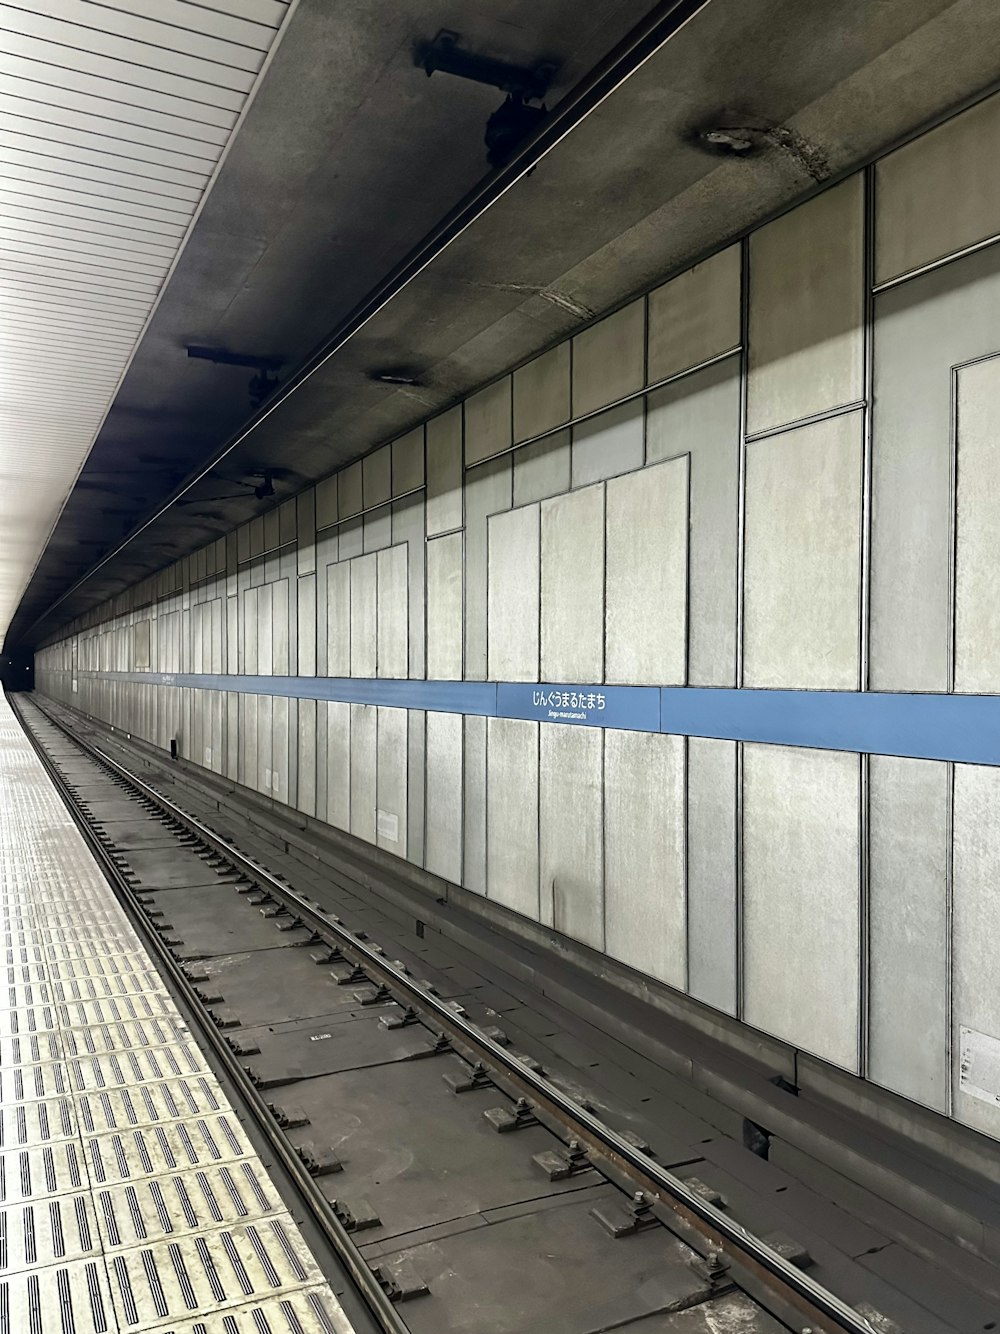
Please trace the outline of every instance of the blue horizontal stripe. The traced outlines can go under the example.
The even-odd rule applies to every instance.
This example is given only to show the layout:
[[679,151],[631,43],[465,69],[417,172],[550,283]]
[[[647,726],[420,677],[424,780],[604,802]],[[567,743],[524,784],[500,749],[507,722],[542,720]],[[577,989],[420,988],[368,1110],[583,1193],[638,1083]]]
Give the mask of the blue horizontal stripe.
[[700,736],[869,753],[950,760],[1000,765],[1000,696],[920,694],[673,687],[661,689],[661,731]]
[[709,688],[609,686],[586,683],[540,684],[208,674],[80,671],[79,678],[378,705],[482,716],[489,716],[817,748],[1000,765],[1000,700],[999,696]]
[[227,692],[398,707],[495,717],[497,688],[494,683],[397,679],[338,678],[192,673],[117,672],[78,671],[79,679],[108,679],[132,683]]

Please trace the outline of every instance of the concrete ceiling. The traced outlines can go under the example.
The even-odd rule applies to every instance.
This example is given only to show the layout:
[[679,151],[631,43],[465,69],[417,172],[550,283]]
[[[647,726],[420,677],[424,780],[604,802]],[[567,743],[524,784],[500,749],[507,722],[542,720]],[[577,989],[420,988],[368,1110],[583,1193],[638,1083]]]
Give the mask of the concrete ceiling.
[[[280,499],[571,332],[594,314],[664,277],[995,83],[1000,63],[1000,29],[990,0],[709,0],[696,16],[360,329],[251,429],[185,500],[244,492],[238,499],[172,506],[72,593],[65,593],[190,474],[238,435],[247,420],[246,371],[186,359],[189,341],[283,358],[290,371],[302,362],[484,173],[483,125],[500,96],[491,90],[413,68],[413,43],[453,27],[471,48],[529,63],[544,55],[559,63],[552,102],[566,95],[642,15],[646,5],[553,3],[545,7],[509,0],[482,5],[338,4],[301,0],[15,618],[8,643],[40,641],[65,621],[263,508],[246,487],[270,469]],[[693,142],[695,130],[722,123],[760,123],[793,131],[795,152],[772,148],[743,161],[716,157]],[[371,371],[401,365],[419,372],[419,390],[373,383]]]
[[286,19],[288,6],[275,0],[253,0],[243,8],[226,0],[200,7],[173,0],[116,0],[99,6],[80,0],[33,0],[33,4],[0,3],[0,513],[0,637],[6,628],[102,423],[134,348]]
[[[228,347],[232,352],[276,356],[293,369],[346,313],[485,173],[484,122],[502,99],[497,90],[439,74],[430,78],[414,64],[415,47],[445,28],[460,28],[464,46],[520,63],[549,57],[556,66],[549,101],[558,101],[644,13],[650,0],[596,0],[582,9],[575,0],[491,0],[487,3],[447,0],[300,0],[285,25],[284,38],[190,238],[31,583],[10,641],[246,419],[251,409],[246,387],[252,372],[186,358],[188,343]],[[66,378],[68,406],[81,412],[91,384],[74,366]],[[244,0],[209,0],[208,8],[238,9]],[[82,0],[58,0],[62,4],[102,10]],[[49,382],[59,379],[59,366],[44,367]],[[172,547],[161,549],[155,559],[165,564]],[[149,0],[194,9],[181,0]],[[272,0],[248,0],[251,5],[275,7]]]

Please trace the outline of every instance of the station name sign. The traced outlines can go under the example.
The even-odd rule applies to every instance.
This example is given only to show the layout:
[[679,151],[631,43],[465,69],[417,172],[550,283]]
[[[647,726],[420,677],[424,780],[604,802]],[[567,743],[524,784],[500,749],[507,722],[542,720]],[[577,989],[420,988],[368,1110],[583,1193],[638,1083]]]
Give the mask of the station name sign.
[[656,732],[660,729],[660,693],[657,687],[606,686],[598,687],[587,684],[512,684],[502,683],[497,685],[497,716],[553,723]]

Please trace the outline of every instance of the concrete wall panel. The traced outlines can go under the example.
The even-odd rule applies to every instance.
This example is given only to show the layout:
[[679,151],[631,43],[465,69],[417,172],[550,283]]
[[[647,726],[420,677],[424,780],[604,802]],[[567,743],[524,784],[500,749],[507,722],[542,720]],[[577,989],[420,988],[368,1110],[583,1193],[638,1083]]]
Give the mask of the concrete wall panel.
[[367,678],[376,676],[377,654],[377,556],[372,554],[353,559],[350,565],[350,624],[351,628],[350,675]]
[[514,505],[519,506],[566,492],[570,486],[570,430],[564,430],[517,450],[513,458],[514,476]]
[[332,677],[345,677],[351,675],[351,562],[327,566],[326,574],[327,596],[327,631],[326,674]]
[[392,509],[392,540],[394,545],[405,544],[407,548],[409,641],[408,656],[410,677],[421,678],[425,675],[425,507],[423,494],[409,496],[394,503]]
[[364,510],[368,510],[389,500],[392,492],[391,474],[392,460],[391,446],[386,445],[367,454],[362,461],[362,497]]
[[461,715],[428,712],[426,716],[426,772],[427,794],[425,865],[426,869],[454,883],[461,883],[462,872],[463,794],[463,720]]
[[512,397],[511,376],[506,376],[467,398],[464,402],[464,430],[465,442],[464,453],[466,466],[479,462],[510,448],[512,441]]
[[151,650],[150,623],[148,620],[135,624],[133,631],[133,657],[135,670],[148,670],[151,665]]
[[537,921],[539,913],[538,810],[538,724],[516,720],[489,718],[487,722],[487,890],[489,898]]
[[996,983],[996,943],[1000,936],[1000,895],[997,891],[997,867],[1000,863],[1000,822],[996,819],[1000,803],[1000,768],[958,764],[954,771],[953,958],[952,1107],[958,1120],[986,1134],[1000,1137],[1000,990]]
[[[329,602],[329,568],[336,564],[336,553],[339,543],[330,540],[336,529],[330,529],[317,535],[316,544],[316,597],[317,601],[316,624],[317,674],[323,676],[329,674],[328,661],[328,637],[332,623]],[[348,581],[347,625],[349,634],[349,585]],[[347,644],[348,662],[349,666],[349,638]],[[349,582],[349,566],[345,568]]]
[[744,901],[744,1016],[749,1023],[853,1072],[858,1068],[860,946],[859,933],[860,758],[852,754],[765,745],[744,746]]
[[264,550],[267,554],[274,551],[280,546],[280,531],[279,512],[278,508],[272,508],[263,515],[264,525]]
[[391,451],[389,446],[384,446],[362,459],[362,492],[365,511],[363,532],[364,552],[376,551],[388,546],[392,540],[391,529],[391,510],[388,503],[391,493]]
[[[228,690],[225,699],[225,762],[223,768],[224,775],[234,783],[239,783],[240,777],[240,696]],[[151,740],[158,746],[162,743],[156,733],[156,716],[153,715]],[[156,699],[152,700],[153,713],[156,709]]]
[[[605,669],[607,682],[659,685],[685,684],[686,678],[688,583],[688,532],[689,460],[686,456],[607,482],[606,660]],[[545,584],[545,509],[543,505],[543,617]],[[545,668],[545,623],[543,619],[543,676],[550,679]]]
[[642,467],[645,454],[645,415],[643,401],[635,400],[605,412],[572,428],[571,470],[573,487],[580,487]]
[[745,683],[750,686],[845,689],[859,688],[862,413],[850,413],[750,444],[747,451],[744,621]]
[[520,441],[549,430],[569,420],[571,413],[571,398],[570,343],[564,342],[516,370],[513,375],[513,425],[514,439]]
[[690,737],[687,742],[688,989],[695,998],[733,1015],[737,1008],[738,911],[737,890],[737,744],[731,741]]
[[602,754],[604,737],[600,730],[553,724],[540,729],[538,808],[539,814],[540,922],[596,949],[603,949],[604,939]]
[[538,681],[539,663],[540,531],[539,506],[530,506],[494,516],[489,522],[488,587],[488,680]]
[[377,711],[377,800],[375,830],[377,846],[400,857],[406,858],[408,811],[407,788],[408,758],[408,719],[406,709],[379,707]]
[[257,718],[256,735],[257,747],[256,764],[251,785],[259,792],[273,795],[272,777],[273,769],[273,698],[268,695],[260,695],[257,699]]
[[210,644],[209,670],[213,673],[221,673],[225,670],[224,657],[224,607],[222,598],[216,598],[211,602],[210,623],[211,645]]
[[604,660],[604,582],[605,506],[604,487],[596,486],[541,502],[541,680],[594,682],[603,680]]
[[298,604],[297,611],[297,674],[304,676],[315,676],[317,668],[316,640],[317,630],[316,585],[316,574],[301,576],[297,581],[296,594]]
[[363,516],[363,550],[367,553],[376,552],[389,546],[392,540],[392,516],[390,504],[386,503]]
[[392,452],[387,444],[379,449],[361,459],[361,497],[364,503],[364,551],[379,551],[392,542],[392,512],[388,505],[389,496],[392,492]]
[[463,463],[462,428],[462,409],[460,404],[426,423],[426,483],[427,535],[432,536],[460,528],[463,524],[462,467]]
[[683,988],[686,974],[684,808],[684,740],[678,737],[611,730],[605,731],[605,899],[606,949],[609,955],[672,986]]
[[695,366],[738,346],[741,341],[741,246],[734,244],[649,293],[647,382],[652,383]]
[[288,675],[290,670],[289,605],[289,580],[282,579],[273,584],[272,619],[273,646],[271,670],[274,675]]
[[[352,760],[351,737],[351,705],[339,702],[319,703],[318,708],[326,713],[327,746],[326,751],[326,818],[329,824],[348,832],[351,828],[351,788]],[[370,779],[374,783],[374,767]]]
[[351,704],[350,709],[350,833],[371,843],[376,843],[377,775],[377,707]]
[[740,367],[737,358],[730,358],[649,395],[647,422],[647,463],[689,455],[689,507],[691,511],[688,544],[688,683],[692,686],[736,686],[736,564],[739,557],[740,515]]
[[298,701],[297,732],[297,809],[307,816],[316,816],[316,766],[317,762],[316,727],[317,701],[302,699]]
[[859,173],[751,234],[750,243],[748,431],[753,433],[784,425],[825,410],[857,401],[863,394],[864,189]]
[[952,367],[998,351],[996,312],[1000,298],[1000,248],[993,247],[882,294],[876,300],[874,340],[874,388],[877,407],[873,419],[872,481],[871,688],[936,692],[950,688],[949,647],[952,634],[951,557],[954,519]]
[[932,262],[1000,232],[1000,182],[994,172],[982,170],[984,160],[995,159],[1000,148],[1000,97],[994,95],[883,158],[876,166],[876,282],[882,282]]
[[957,370],[957,506],[955,576],[955,690],[973,693],[1000,693],[1000,600],[997,596],[997,554],[1000,549],[1000,438],[996,429],[1000,416],[1000,355]]
[[[237,530],[226,535],[226,554],[225,558],[226,584],[226,595],[232,597],[237,591],[238,553]],[[306,526],[300,519],[299,530],[301,534],[306,534]],[[300,542],[307,540],[304,536],[300,538]],[[307,495],[314,495],[311,491]]]
[[468,716],[463,719],[464,758],[463,763],[464,812],[462,885],[473,892],[486,895],[487,823],[487,721],[486,717]]
[[392,443],[392,495],[403,496],[424,486],[425,478],[424,439],[424,426],[421,425]]
[[408,554],[406,545],[384,549],[377,554],[377,675],[384,678],[403,679],[409,675],[408,652]]
[[[241,644],[242,650],[240,667],[242,673],[250,675],[257,674],[258,652],[258,634],[257,619],[258,589],[247,589],[241,596],[240,622],[241,630]],[[176,666],[170,665],[165,670],[180,670],[179,661]],[[172,625],[168,630],[168,639],[173,629]],[[168,660],[175,655],[168,652]]]
[[341,522],[336,530],[337,536],[337,556],[341,562],[351,560],[362,554],[364,550],[364,519],[360,516]]
[[[287,671],[293,675],[298,675],[298,640],[299,630],[298,607],[298,592],[297,587],[299,579],[294,547],[285,547],[281,553],[281,578],[285,586],[284,602],[286,607],[288,646],[287,661]],[[313,619],[315,625],[315,615]]]
[[316,716],[316,812],[319,819],[326,819],[329,792],[328,745],[328,704],[323,701],[317,701]]
[[572,405],[575,416],[603,407],[641,388],[644,382],[645,300],[641,299],[626,306],[580,333],[573,339],[573,386]]
[[951,782],[948,764],[875,755],[870,758],[870,822],[869,873],[870,925],[869,1077],[891,1090],[945,1112],[949,1100],[948,1037],[948,830]]
[[192,612],[191,621],[191,641],[190,664],[192,670],[200,672],[205,670],[202,648],[202,611],[201,607],[195,607]]
[[311,488],[298,495],[296,502],[297,507],[296,520],[297,542],[296,548],[297,572],[300,576],[315,573],[316,567],[316,488]]
[[[293,498],[280,505],[277,510],[278,534],[279,544],[283,546],[291,543],[295,543],[297,539],[297,501]],[[213,574],[211,567],[208,572]]]
[[213,692],[212,711],[212,732],[211,736],[212,754],[212,771],[220,775],[225,773],[226,756],[225,752],[226,740],[226,699],[225,692]]
[[425,853],[424,842],[426,791],[426,713],[422,710],[409,710],[408,715],[407,769],[407,823],[406,858],[415,865],[423,866]]
[[[227,778],[234,782],[240,781],[240,764],[239,760],[241,745],[240,696],[233,692],[228,692],[226,698],[226,756],[224,773]],[[162,740],[156,737],[156,743],[162,745]]]
[[509,455],[478,466],[467,474],[465,489],[465,524],[464,568],[465,600],[464,671],[467,679],[482,680],[487,678],[488,527],[492,516],[510,509],[512,500],[512,461]]
[[273,585],[263,585],[257,591],[257,613],[256,617],[257,639],[257,672],[262,675],[269,675],[273,673],[274,636],[273,613],[274,589]]
[[360,514],[364,507],[363,490],[363,471],[362,464],[359,460],[341,471],[338,475],[338,519],[344,520]]
[[272,698],[272,724],[271,793],[274,799],[284,804],[289,804],[291,758],[290,709],[291,701],[286,697],[277,697]]
[[249,526],[249,553],[251,559],[264,554],[266,547],[264,515],[260,515],[251,520]]
[[457,532],[429,540],[426,546],[427,580],[427,672],[430,679],[461,679],[463,652],[463,533]]

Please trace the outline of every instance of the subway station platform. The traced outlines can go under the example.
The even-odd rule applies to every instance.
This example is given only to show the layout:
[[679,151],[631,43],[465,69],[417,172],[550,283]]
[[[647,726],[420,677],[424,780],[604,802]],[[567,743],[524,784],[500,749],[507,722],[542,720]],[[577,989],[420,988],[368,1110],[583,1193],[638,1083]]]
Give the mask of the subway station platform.
[[3,955],[0,964],[0,1334],[118,1334],[125,1331],[172,1331],[176,1334],[349,1334],[351,1326],[243,1129],[237,1115],[2,694],[0,696],[0,906]]

